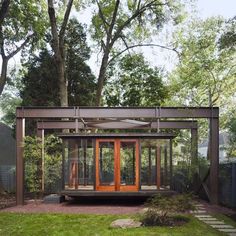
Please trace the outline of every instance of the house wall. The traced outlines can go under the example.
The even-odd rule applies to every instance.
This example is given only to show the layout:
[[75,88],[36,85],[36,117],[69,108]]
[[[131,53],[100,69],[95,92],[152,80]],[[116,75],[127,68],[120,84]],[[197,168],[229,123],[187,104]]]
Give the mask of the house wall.
[[14,192],[15,190],[15,178],[16,158],[16,142],[12,135],[12,129],[6,125],[2,123],[0,123],[0,183],[0,187],[4,189],[5,191]]

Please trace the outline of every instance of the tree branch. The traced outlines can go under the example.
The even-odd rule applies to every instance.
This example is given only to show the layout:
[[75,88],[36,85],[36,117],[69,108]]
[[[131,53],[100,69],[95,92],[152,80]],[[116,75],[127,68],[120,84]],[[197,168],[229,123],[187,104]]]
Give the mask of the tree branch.
[[15,50],[6,56],[6,57],[8,60],[14,56],[22,49],[23,49],[34,35],[34,33],[32,34],[27,36],[25,40],[20,46],[15,49],[17,50]]
[[97,6],[98,4],[99,11],[99,15],[103,23],[104,27],[105,30],[107,35],[108,35],[108,30],[106,26],[110,26],[108,22],[106,20],[104,15],[102,11],[102,9],[98,1],[99,0],[96,0]]
[[137,47],[157,47],[172,51],[176,52],[179,58],[179,52],[174,48],[170,48],[166,46],[155,44],[149,43],[151,44],[138,44],[126,47],[127,48],[123,50],[118,53],[109,60],[108,63],[109,64],[118,57],[125,52],[130,49]]
[[119,4],[120,4],[120,0],[116,0],[116,2],[113,14],[112,19],[110,26],[111,26],[109,29],[109,34],[111,35],[115,22],[118,10]]
[[64,38],[66,28],[69,18],[71,10],[73,4],[73,0],[69,0],[69,2],[68,2],[64,16],[64,17],[61,28],[59,33],[59,37],[60,41]]
[[119,38],[120,34],[124,28],[128,26],[132,21],[140,15],[148,8],[153,5],[158,6],[163,6],[168,4],[166,3],[167,2],[163,3],[156,4],[156,0],[154,0],[150,2],[145,5],[144,4],[141,8],[137,8],[137,9],[133,15],[129,18],[119,27],[114,35],[112,44],[113,43]]
[[54,50],[54,51],[58,56],[59,50],[59,41],[57,29],[57,24],[56,20],[55,11],[54,7],[53,0],[48,0],[48,12],[50,21],[52,37],[52,46]]

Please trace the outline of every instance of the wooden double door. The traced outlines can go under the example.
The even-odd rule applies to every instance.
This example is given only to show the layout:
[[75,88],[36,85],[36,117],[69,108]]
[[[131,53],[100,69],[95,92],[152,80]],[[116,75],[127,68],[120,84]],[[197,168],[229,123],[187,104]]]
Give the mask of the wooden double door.
[[96,142],[96,191],[139,191],[139,147],[138,140],[134,139],[97,139]]

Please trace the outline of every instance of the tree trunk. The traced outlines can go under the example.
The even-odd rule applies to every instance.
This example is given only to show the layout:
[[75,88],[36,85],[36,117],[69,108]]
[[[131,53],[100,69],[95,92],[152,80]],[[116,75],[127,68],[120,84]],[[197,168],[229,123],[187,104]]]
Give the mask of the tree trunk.
[[60,59],[56,61],[57,65],[58,73],[59,92],[60,94],[60,106],[68,106],[68,98],[67,83],[65,75],[65,60],[61,58],[62,59]]
[[0,82],[0,95],[2,94],[5,84],[6,84],[7,74],[8,59],[4,57],[2,59],[1,73]]
[[102,92],[104,84],[106,73],[106,71],[108,63],[109,55],[109,51],[107,51],[104,55],[102,61],[102,62],[99,73],[98,80],[97,90],[96,97],[96,106],[100,106],[101,104]]

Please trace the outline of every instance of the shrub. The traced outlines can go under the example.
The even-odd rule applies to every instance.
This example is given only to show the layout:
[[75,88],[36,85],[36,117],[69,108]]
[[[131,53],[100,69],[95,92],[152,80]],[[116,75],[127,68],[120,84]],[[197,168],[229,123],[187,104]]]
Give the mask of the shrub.
[[189,194],[180,194],[182,195],[165,196],[157,195],[147,201],[146,205],[148,208],[147,212],[144,215],[141,220],[142,220],[143,225],[148,225],[146,226],[155,225],[170,225],[174,224],[175,220],[176,217],[178,213],[182,213],[190,210],[194,210],[195,208],[192,202],[192,196]]

